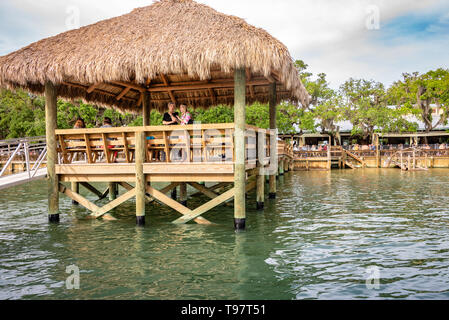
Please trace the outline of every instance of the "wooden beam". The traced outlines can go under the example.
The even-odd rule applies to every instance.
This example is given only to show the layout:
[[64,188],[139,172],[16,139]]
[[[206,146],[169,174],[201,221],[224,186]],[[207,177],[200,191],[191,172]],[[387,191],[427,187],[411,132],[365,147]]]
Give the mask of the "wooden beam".
[[142,92],[141,91],[140,96],[137,102],[137,106],[141,106],[143,102],[144,97],[144,93]]
[[89,93],[91,93],[100,86],[101,83],[97,83],[92,85],[87,89],[87,93],[91,94]]
[[118,81],[111,81],[110,84],[122,86],[127,87],[129,87],[136,90],[140,92],[144,92],[146,89],[146,88],[137,84],[132,82]]
[[[219,83],[214,82],[202,84],[184,85],[183,86],[177,85],[173,85],[166,87],[161,88],[157,87],[152,87],[147,90],[150,92],[164,92],[169,90],[176,91],[200,90],[212,88],[234,88],[234,82],[230,81],[225,82]],[[270,82],[266,80],[252,80],[245,85],[259,86],[264,85],[269,85]]]
[[90,144],[90,140],[88,135],[86,134],[84,134],[84,138],[86,146],[86,151],[88,163],[91,164],[93,163],[92,152]]
[[[190,182],[189,184],[196,189],[211,199],[214,199],[220,195],[207,188],[195,182]],[[233,205],[227,202],[224,204],[231,207]]]
[[199,217],[203,214],[219,205],[224,202],[234,197],[235,192],[234,188],[230,190],[215,198],[207,203],[192,211],[191,213],[187,214],[173,222],[175,224],[185,224],[194,219]]
[[111,163],[112,162],[111,160],[110,151],[108,147],[109,144],[106,135],[106,133],[102,133],[103,149],[105,157],[107,163]]
[[[249,83],[252,79],[252,75],[251,72],[249,68],[246,68],[246,78],[248,79],[246,79]],[[253,85],[249,85],[249,89],[251,98],[255,98],[255,94],[254,87]]]
[[82,196],[65,187],[64,185],[60,184],[59,185],[59,192],[63,193],[64,194],[84,207],[92,212],[94,212],[100,209],[100,208]]
[[102,216],[113,209],[130,199],[136,195],[136,189],[132,189],[134,190],[129,191],[116,199],[110,202],[106,205],[105,206],[94,211],[92,215],[96,218],[98,218]]
[[212,103],[215,104],[217,103],[217,95],[216,95],[214,90],[213,88],[209,88],[208,90],[211,97]]
[[[166,194],[181,184],[180,182],[174,182],[160,190],[161,193]],[[130,184],[126,182],[119,182],[118,184],[128,191],[129,191],[135,188]],[[146,200],[150,203],[155,201],[155,199],[150,197],[149,195],[146,195]]]
[[276,83],[276,81],[273,77],[272,75],[269,75],[266,77],[270,83]]
[[[150,186],[147,186],[146,189],[149,194],[153,197],[159,201],[175,210],[180,213],[184,215],[186,215],[192,212],[190,209],[182,205],[176,201],[167,196],[166,195]],[[201,217],[197,217],[197,218],[192,219],[199,224],[208,225],[213,224],[209,221]]]
[[131,89],[131,87],[126,87],[116,98],[117,101],[120,101]]
[[103,191],[101,198],[100,196],[99,200],[102,200],[106,198],[109,194],[109,187],[107,187],[104,192]]
[[[161,78],[165,86],[168,88],[170,87],[170,84],[167,78],[164,74],[161,74]],[[170,97],[172,102],[176,104],[177,102],[172,90],[167,89],[167,91]]]
[[[88,87],[86,86],[81,84],[70,82],[62,82],[63,85],[70,86],[81,89],[86,90],[87,93]],[[96,89],[95,88],[95,92],[98,93],[112,97],[116,98],[116,94],[104,90]],[[124,97],[121,99],[135,102],[137,100],[130,98]]]
[[[80,184],[84,187],[89,191],[99,197],[100,199],[103,198],[104,193],[101,192],[94,187],[90,184],[86,182],[81,182]],[[109,188],[108,189],[109,191]]]

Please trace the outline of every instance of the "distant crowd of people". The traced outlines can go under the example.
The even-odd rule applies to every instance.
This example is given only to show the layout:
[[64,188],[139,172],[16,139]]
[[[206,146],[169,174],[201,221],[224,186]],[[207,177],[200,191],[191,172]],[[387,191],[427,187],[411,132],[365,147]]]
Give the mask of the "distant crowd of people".
[[[449,149],[449,144],[445,143],[437,144],[429,144],[417,145],[401,144],[395,145],[391,144],[385,145],[379,145],[379,150],[402,150],[407,149],[412,147],[416,147],[425,150],[445,150]],[[328,150],[328,144],[316,145],[309,145],[299,146],[295,144],[294,147],[294,151],[314,151],[318,152],[323,151],[323,152]],[[342,146],[344,150],[355,151],[376,151],[376,145],[372,144],[366,145],[353,144],[355,145],[346,145]]]

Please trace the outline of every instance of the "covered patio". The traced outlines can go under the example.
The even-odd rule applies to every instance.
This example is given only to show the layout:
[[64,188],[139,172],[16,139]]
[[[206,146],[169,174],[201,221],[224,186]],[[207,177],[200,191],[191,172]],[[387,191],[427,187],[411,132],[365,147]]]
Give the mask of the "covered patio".
[[[300,80],[292,59],[286,47],[265,31],[250,25],[240,18],[222,14],[209,7],[190,0],[163,0],[146,7],[135,9],[131,13],[47,38],[0,58],[0,86],[12,89],[21,88],[33,93],[45,95],[48,184],[49,222],[59,222],[59,194],[63,193],[92,212],[91,217],[115,219],[107,213],[125,201],[136,197],[136,224],[145,225],[145,203],[157,200],[169,206],[182,215],[175,223],[186,223],[193,220],[206,225],[212,223],[200,216],[207,211],[234,198],[234,223],[236,230],[245,230],[246,212],[245,193],[253,188],[257,187],[257,208],[263,209],[265,175],[269,175],[269,197],[274,198],[276,194],[277,151],[276,106],[282,99],[304,105],[308,103],[308,94]],[[143,114],[143,127],[57,130],[57,98],[82,101],[126,112]],[[187,105],[191,108],[204,108],[221,104],[234,105],[234,123],[213,125],[198,124],[186,126],[150,126],[150,112],[154,109],[163,112],[169,102]],[[256,101],[270,104],[270,131],[246,125],[246,105]],[[186,206],[186,187],[187,183],[212,199],[193,211]],[[80,184],[100,197],[110,196],[110,203],[101,208],[79,195]],[[198,181],[232,185],[229,189],[220,194],[215,189],[202,186]],[[111,182],[106,192],[97,191],[90,182]],[[181,192],[179,202],[165,194],[179,186]],[[169,186],[160,190],[153,188],[151,182],[169,182]],[[121,195],[117,194],[119,184],[126,192]],[[72,188],[65,186],[63,182],[71,182]]]

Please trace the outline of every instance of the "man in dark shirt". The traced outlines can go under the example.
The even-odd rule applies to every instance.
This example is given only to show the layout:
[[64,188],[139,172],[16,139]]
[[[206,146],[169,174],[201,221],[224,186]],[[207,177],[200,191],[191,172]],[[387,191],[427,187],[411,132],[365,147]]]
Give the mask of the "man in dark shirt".
[[180,115],[176,112],[175,111],[175,104],[173,103],[169,103],[168,106],[168,112],[165,113],[163,117],[163,124],[166,125],[178,125],[179,123],[178,116]]

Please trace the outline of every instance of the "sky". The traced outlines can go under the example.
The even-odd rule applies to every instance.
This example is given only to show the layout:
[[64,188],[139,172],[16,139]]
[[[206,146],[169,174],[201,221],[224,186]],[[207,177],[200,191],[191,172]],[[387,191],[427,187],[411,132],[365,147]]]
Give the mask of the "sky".
[[[266,30],[286,45],[294,59],[301,59],[309,65],[309,71],[315,74],[326,73],[332,87],[336,89],[350,77],[355,78],[371,79],[382,82],[387,86],[400,79],[403,72],[424,72],[441,67],[449,68],[449,1],[443,0],[197,0],[221,12],[241,17],[251,24]],[[134,8],[149,5],[154,1],[148,0],[2,0],[0,4],[0,55],[5,55],[38,40],[75,28],[94,23],[100,20],[128,13]]]

